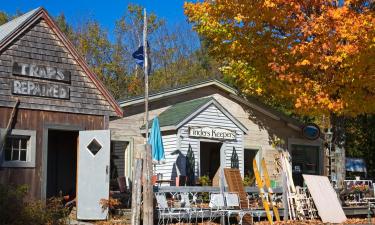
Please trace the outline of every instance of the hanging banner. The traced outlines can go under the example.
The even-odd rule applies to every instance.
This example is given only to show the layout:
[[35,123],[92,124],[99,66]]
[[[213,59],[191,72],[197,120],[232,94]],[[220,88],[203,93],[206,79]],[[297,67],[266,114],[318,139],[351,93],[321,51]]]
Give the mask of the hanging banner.
[[233,130],[226,129],[222,128],[204,127],[189,127],[189,131],[188,132],[190,137],[205,138],[213,139],[230,140],[236,140],[236,132]]

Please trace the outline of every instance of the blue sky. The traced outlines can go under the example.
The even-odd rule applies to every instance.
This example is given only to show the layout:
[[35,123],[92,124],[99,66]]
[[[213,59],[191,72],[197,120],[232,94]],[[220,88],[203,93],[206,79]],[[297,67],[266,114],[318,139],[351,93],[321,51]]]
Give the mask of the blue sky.
[[160,17],[165,19],[169,25],[173,25],[177,23],[186,23],[186,18],[183,13],[183,0],[104,0],[106,1],[98,0],[0,0],[1,4],[0,10],[4,11],[10,14],[14,14],[18,10],[24,12],[31,10],[40,6],[44,7],[53,16],[59,15],[62,11],[64,13],[68,22],[74,26],[80,21],[84,21],[87,16],[100,22],[100,24],[110,32],[113,31],[115,20],[120,18],[129,3],[134,3],[145,6],[148,12],[153,12]]

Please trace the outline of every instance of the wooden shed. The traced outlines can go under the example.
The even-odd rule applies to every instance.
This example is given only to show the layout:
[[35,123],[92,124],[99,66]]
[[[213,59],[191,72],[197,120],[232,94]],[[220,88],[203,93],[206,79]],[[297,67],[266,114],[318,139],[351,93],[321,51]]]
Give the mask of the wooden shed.
[[[79,174],[83,176],[81,184],[90,180],[90,172],[95,176],[95,169],[100,167],[104,174],[108,174],[109,166],[109,149],[102,169],[100,163],[90,164],[86,161],[85,167],[78,168],[79,158],[84,158],[84,154],[77,156],[79,148],[87,148],[90,152],[92,160],[99,159],[102,149],[109,147],[109,141],[102,141],[99,133],[91,133],[85,136],[87,143],[80,136],[80,132],[92,130],[104,130],[108,129],[110,117],[122,117],[122,110],[94,73],[89,68],[84,59],[80,56],[66,36],[62,33],[44,8],[37,8],[5,24],[0,27],[0,129],[1,139],[0,184],[27,184],[30,190],[29,197],[36,199],[43,199],[61,194],[68,194],[75,195]],[[109,131],[103,133],[109,137]]]

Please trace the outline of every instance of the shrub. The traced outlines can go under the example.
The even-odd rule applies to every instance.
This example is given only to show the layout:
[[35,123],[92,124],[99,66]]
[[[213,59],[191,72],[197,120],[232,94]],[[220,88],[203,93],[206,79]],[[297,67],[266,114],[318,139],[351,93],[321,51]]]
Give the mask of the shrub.
[[69,214],[68,209],[64,207],[62,203],[62,199],[58,198],[51,198],[46,201],[46,203],[38,200],[30,200],[26,201],[25,198],[28,192],[28,189],[26,185],[17,186],[9,185],[4,185],[0,184],[0,224],[9,225],[33,224],[38,225],[56,225],[65,224],[64,218]]

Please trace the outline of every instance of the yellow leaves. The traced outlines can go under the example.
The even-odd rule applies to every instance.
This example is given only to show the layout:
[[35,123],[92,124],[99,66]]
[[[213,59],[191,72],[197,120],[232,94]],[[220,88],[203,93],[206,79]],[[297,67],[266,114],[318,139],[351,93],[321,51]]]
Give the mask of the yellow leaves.
[[275,5],[274,1],[270,0],[265,0],[264,2],[264,6],[268,8],[272,8],[276,7],[276,3]]
[[241,23],[245,17],[243,15],[239,14],[237,14],[234,18],[236,22]]
[[311,64],[309,60],[305,59],[301,62],[297,62],[296,65],[299,66],[299,65],[302,66],[310,65]]
[[[374,14],[368,10],[364,4],[355,6],[360,8],[355,10],[345,1],[344,7],[337,7],[324,0],[310,1],[288,0],[270,0],[254,1],[250,5],[247,0],[227,1],[217,0],[192,3],[185,3],[185,13],[197,29],[198,33],[210,43],[210,53],[225,65],[222,69],[224,75],[233,79],[242,90],[248,94],[255,95],[272,95],[272,98],[282,101],[286,99],[293,101],[295,107],[300,114],[315,114],[331,112],[355,115],[361,111],[375,111],[375,101],[370,101],[364,95],[375,87],[375,64],[374,60],[375,56],[375,21]],[[356,93],[356,101],[352,100],[349,93]],[[306,9],[312,9],[307,17]],[[278,28],[273,30],[268,27]],[[252,21],[248,23],[243,21]],[[363,90],[366,85],[367,89]]]

